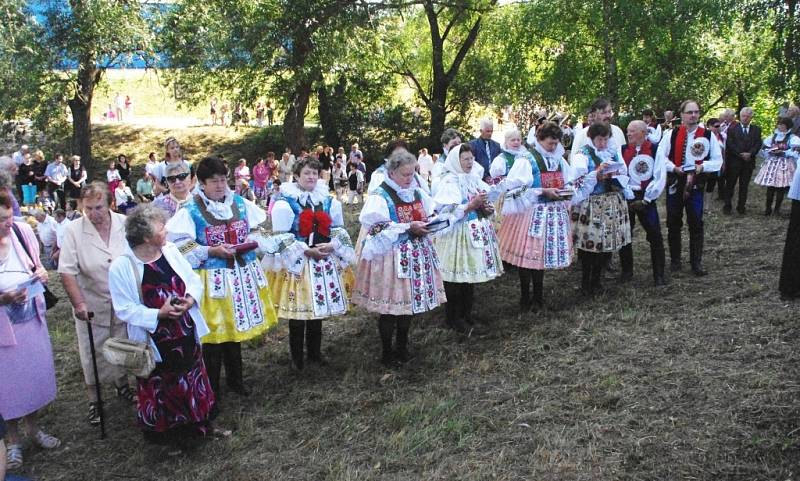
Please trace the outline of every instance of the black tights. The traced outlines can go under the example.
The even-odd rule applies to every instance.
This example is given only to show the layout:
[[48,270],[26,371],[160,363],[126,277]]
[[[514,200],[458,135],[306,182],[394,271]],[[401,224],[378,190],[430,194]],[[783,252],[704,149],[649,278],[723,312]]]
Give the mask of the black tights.
[[204,361],[211,385],[214,392],[219,394],[220,381],[222,365],[224,364],[226,375],[226,381],[228,386],[234,389],[239,389],[243,387],[243,373],[241,347],[241,343],[237,342],[227,342],[218,344],[203,344],[203,355]]
[[[543,270],[530,269],[518,267],[521,293],[520,304],[520,309],[523,311],[529,309],[532,304],[537,304],[540,308],[543,304]],[[531,299],[531,294],[530,287],[532,282],[533,288],[533,296]]]
[[581,287],[584,293],[595,294],[600,288],[602,272],[604,267],[611,257],[611,252],[602,252],[602,253],[578,250],[578,255],[581,263],[582,271],[582,278]]
[[322,362],[321,352],[322,324],[322,319],[300,320],[293,319],[289,321],[290,343],[290,350],[292,361],[298,369],[304,368],[303,354],[304,336],[305,334],[305,343],[307,350],[307,356],[309,361],[318,363]]
[[[378,327],[382,345],[383,358],[384,362],[391,359],[393,352],[402,360],[408,357],[408,351],[407,346],[411,320],[411,316],[407,315],[395,316],[397,315],[381,314],[378,320]],[[392,339],[396,329],[396,337],[395,350],[392,349]]]
[[467,283],[460,283],[444,282],[444,287],[447,298],[447,302],[445,306],[446,321],[450,326],[457,321],[463,320],[471,324],[473,302],[474,300],[474,288],[473,284]]
[[773,198],[774,200],[774,212],[779,213],[784,196],[788,192],[788,188],[774,187],[767,187],[766,204],[766,209],[765,213],[768,215],[773,212]]

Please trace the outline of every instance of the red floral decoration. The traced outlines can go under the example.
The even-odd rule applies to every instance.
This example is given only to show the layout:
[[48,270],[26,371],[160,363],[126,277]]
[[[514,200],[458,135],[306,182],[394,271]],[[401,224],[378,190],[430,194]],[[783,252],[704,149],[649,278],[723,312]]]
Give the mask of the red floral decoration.
[[309,237],[313,231],[323,236],[328,237],[330,236],[330,229],[332,224],[332,220],[329,214],[322,210],[317,211],[315,212],[310,209],[306,209],[301,212],[299,220],[299,233],[301,237]]

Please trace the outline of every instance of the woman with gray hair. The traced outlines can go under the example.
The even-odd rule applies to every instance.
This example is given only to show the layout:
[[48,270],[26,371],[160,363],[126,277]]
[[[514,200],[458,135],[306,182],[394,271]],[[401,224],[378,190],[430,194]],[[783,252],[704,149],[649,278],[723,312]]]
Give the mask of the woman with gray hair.
[[[387,176],[384,182],[368,196],[359,218],[362,225],[367,231],[358,265],[352,302],[380,315],[378,324],[383,348],[382,364],[389,365],[409,361],[407,345],[411,316],[431,310],[446,301],[442,279],[438,269],[438,260],[427,227],[434,210],[434,201],[421,188],[414,186],[416,157],[405,150],[399,150],[392,153],[386,164]],[[397,332],[396,349],[392,351],[392,340],[395,328]]]
[[215,405],[215,397],[204,365],[200,338],[210,331],[196,303],[203,295],[202,281],[175,245],[166,241],[166,216],[163,210],[151,204],[144,204],[132,210],[125,221],[126,237],[129,247],[123,255],[114,260],[109,271],[109,286],[115,313],[127,326],[129,340],[148,343],[153,350],[157,362],[155,370],[146,378],[137,378],[137,417],[146,440],[157,443],[182,442],[187,438],[211,433],[209,421]]

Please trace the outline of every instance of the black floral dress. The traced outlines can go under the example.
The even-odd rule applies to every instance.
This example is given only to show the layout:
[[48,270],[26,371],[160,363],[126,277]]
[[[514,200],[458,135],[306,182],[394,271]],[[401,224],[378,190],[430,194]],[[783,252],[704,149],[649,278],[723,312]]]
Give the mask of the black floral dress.
[[[203,360],[201,346],[196,340],[194,323],[188,312],[179,320],[160,320],[156,329],[151,335],[162,358],[149,378],[138,378],[138,420],[145,432],[155,439],[155,434],[194,434],[205,435],[209,429],[209,419],[215,404],[215,399]],[[142,292],[144,306],[160,309],[169,297],[183,297],[186,290],[184,282],[174,271],[163,255],[158,260],[144,265]]]

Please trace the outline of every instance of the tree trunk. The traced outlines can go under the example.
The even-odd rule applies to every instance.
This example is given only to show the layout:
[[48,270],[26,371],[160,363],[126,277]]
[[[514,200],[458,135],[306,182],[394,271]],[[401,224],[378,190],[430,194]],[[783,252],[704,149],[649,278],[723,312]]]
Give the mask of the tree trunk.
[[304,127],[304,119],[307,109],[312,91],[312,80],[301,80],[296,87],[294,92],[291,98],[284,118],[283,127],[284,136],[288,145],[294,153],[299,153],[300,149],[307,148],[307,139]]
[[318,109],[320,124],[325,141],[328,145],[333,146],[343,145],[341,138],[344,126],[342,120],[342,100],[345,93],[346,85],[346,80],[344,76],[340,76],[333,88],[333,92],[328,92],[328,87],[321,82],[317,89]]
[[96,68],[94,56],[89,55],[82,59],[79,66],[75,94],[68,102],[73,118],[73,128],[71,145],[73,154],[80,156],[82,165],[86,168],[89,178],[92,178],[96,167],[92,154],[92,138],[91,111],[94,89],[101,79],[102,71]]
[[[447,85],[436,85],[435,83],[428,107],[430,112],[430,132],[428,144],[432,152],[439,152],[441,148],[441,136],[445,129],[446,113],[445,109],[447,93]],[[462,139],[464,142],[468,139]]]

